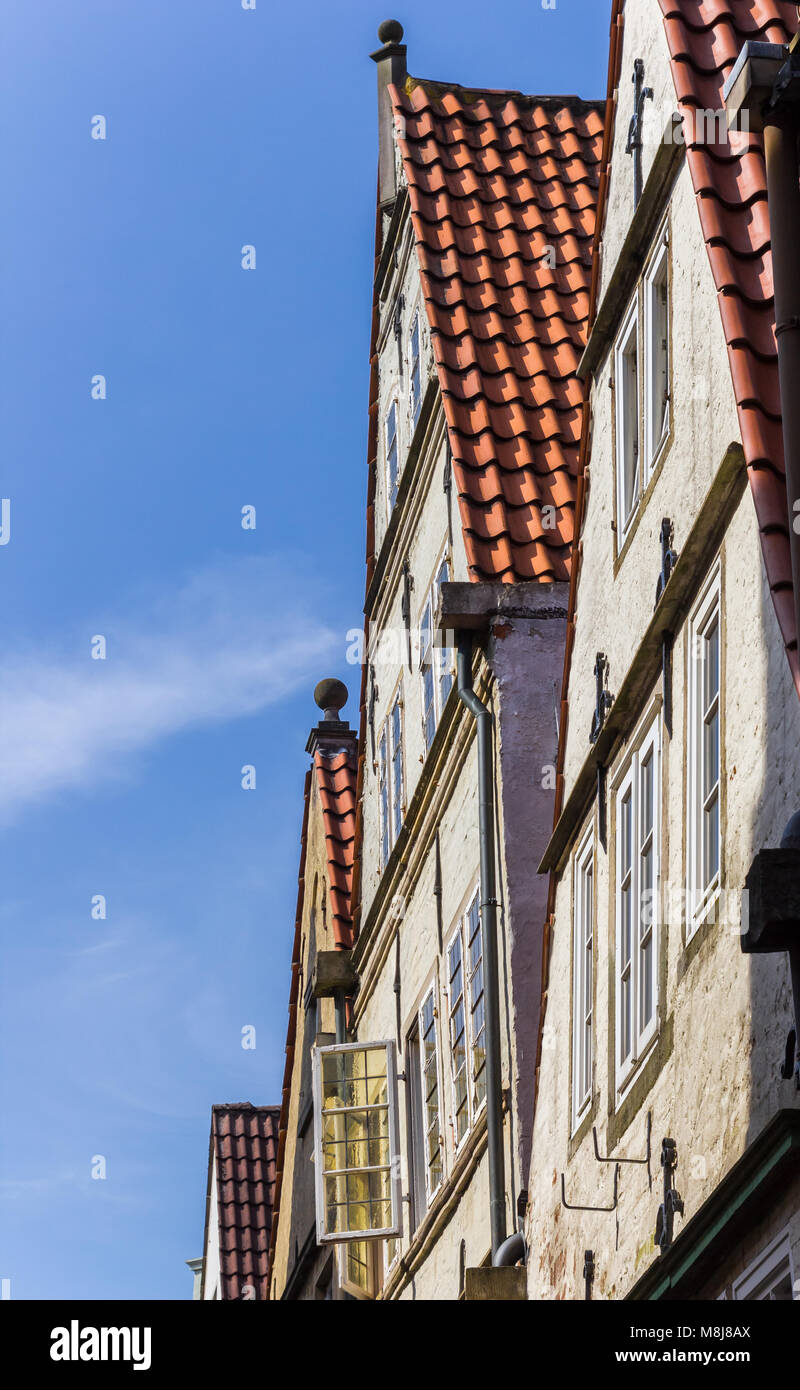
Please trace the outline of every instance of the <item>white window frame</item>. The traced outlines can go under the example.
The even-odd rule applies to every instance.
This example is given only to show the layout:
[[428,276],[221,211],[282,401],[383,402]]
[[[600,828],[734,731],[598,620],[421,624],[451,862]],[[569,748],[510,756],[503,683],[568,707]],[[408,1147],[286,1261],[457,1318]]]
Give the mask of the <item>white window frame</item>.
[[[662,447],[669,434],[671,418],[670,345],[670,301],[671,297],[669,243],[669,230],[665,224],[656,240],[656,247],[644,276],[645,436],[644,462],[646,482],[652,475]],[[656,300],[662,293],[662,285],[664,297],[663,343],[658,340],[661,336]],[[666,374],[666,405],[663,389],[659,381],[661,363]],[[656,419],[661,415],[661,427],[656,434]]]
[[[409,400],[412,436],[418,422],[422,406],[422,325],[420,312],[418,308],[411,317],[409,336]],[[414,350],[414,342],[416,334],[416,354]]]
[[[363,1301],[374,1300],[379,1289],[382,1270],[381,1265],[379,1242],[374,1240],[355,1241],[351,1240],[337,1246],[339,1287],[352,1297]],[[360,1244],[364,1246],[363,1256],[367,1273],[368,1287],[365,1288],[349,1276],[348,1262]]]
[[[786,1274],[787,1266],[792,1289],[792,1301],[800,1301],[800,1280],[795,1279],[794,1265],[791,1248],[790,1233],[788,1228],[771,1241],[733,1284],[732,1293],[733,1300],[740,1301],[750,1300],[754,1291],[771,1278],[776,1282]],[[758,1301],[774,1301],[767,1298]]]
[[[453,685],[453,656],[451,648],[443,648],[435,642],[433,626],[442,582],[450,581],[452,566],[450,557],[446,550],[440,554],[431,584],[426,593],[420,612],[419,635],[419,666],[421,686],[421,718],[424,750],[426,754],[432,745],[443,711]],[[425,687],[427,671],[431,672],[432,690],[432,703],[428,704]],[[428,709],[432,710],[432,728],[428,737]],[[446,569],[446,578],[442,579],[442,573]],[[427,630],[428,642],[423,638]]]
[[[401,470],[400,465],[400,408],[397,396],[393,395],[386,409],[383,426],[387,508],[387,512],[390,518],[397,499],[399,487]],[[394,481],[392,475],[391,458],[392,454],[392,440],[394,449],[395,464]],[[394,433],[390,435],[390,421],[392,417],[394,411]]]
[[[382,1039],[330,1045],[314,1049],[314,1074],[315,1188],[318,1244],[341,1243],[353,1240],[367,1240],[400,1236],[402,1232],[401,1211],[401,1186],[396,1051],[394,1040]],[[322,1072],[325,1058],[365,1050],[384,1050],[386,1063],[388,1162],[384,1164],[355,1166],[339,1170],[325,1170],[323,1159],[323,1119]],[[341,1231],[328,1231],[326,1218],[325,1177],[375,1171],[388,1172],[391,1218],[389,1226]],[[344,1116],[372,1108],[385,1108],[359,1104],[355,1106],[342,1106],[326,1112]]]
[[[651,709],[641,725],[630,754],[614,786],[615,822],[615,912],[616,934],[615,984],[615,1045],[617,1092],[623,1091],[651,1046],[659,1028],[659,960],[661,865],[661,722],[659,701],[655,713]],[[646,835],[642,835],[642,770],[652,758],[653,783],[652,794],[652,828]],[[642,910],[642,866],[646,841],[650,842],[652,857],[652,904],[649,921],[647,912]],[[649,946],[652,1001],[651,1017],[643,1024],[641,1018],[644,985],[642,957]],[[631,904],[631,956],[623,957],[623,890],[627,878]],[[623,805],[629,797],[631,804],[631,861],[629,870],[623,871]],[[631,1009],[631,1033],[629,1050],[623,1054],[623,996],[626,980],[630,981]]]
[[[616,428],[617,521],[618,547],[622,546],[637,513],[642,487],[642,471],[639,391],[640,375],[640,346],[638,300],[638,289],[618,334],[614,352],[615,404]],[[626,469],[629,446],[633,449],[633,480],[630,510],[625,515]],[[630,357],[632,343],[635,365],[635,400],[631,403],[626,359]]]
[[[720,894],[723,845],[721,804],[722,784],[722,731],[721,727],[722,687],[721,563],[717,558],[689,620],[688,629],[688,654],[689,682],[687,747],[687,940],[691,939],[698,927],[708,918]],[[711,795],[703,799],[702,762],[704,747],[703,731],[708,713],[716,703],[717,749],[717,779],[715,789],[717,812],[716,872],[703,884],[702,879],[704,851],[703,847],[705,802],[712,804]],[[716,624],[717,631],[717,698],[706,707],[704,696],[706,665],[705,643],[708,632]]]
[[594,1015],[595,907],[595,839],[593,823],[579,846],[574,858],[573,881],[572,1082],[572,1130],[574,1134],[591,1103],[593,1084],[595,1021]]
[[[452,1110],[451,1121],[454,1149],[457,1154],[470,1134],[478,1117],[486,1104],[485,1073],[485,1042],[486,1030],[485,1007],[485,957],[482,919],[479,915],[479,929],[481,936],[482,991],[484,996],[483,1030],[484,1034],[484,1063],[481,1069],[484,1076],[484,1095],[478,1102],[475,1087],[477,1075],[475,1064],[476,1040],[473,1034],[473,1017],[472,972],[469,951],[469,917],[471,908],[479,901],[479,887],[476,887],[448,940],[445,947],[447,1015],[447,1043]],[[466,1098],[466,1126],[461,1137],[457,1132],[457,1103],[455,1058],[453,1048],[452,1020],[456,1003],[452,995],[450,960],[452,947],[458,941],[461,953],[461,993],[460,998],[464,1022],[464,1034]]]
[[[443,1183],[445,1151],[442,1107],[440,1021],[436,985],[433,981],[425,994],[418,1011],[418,1050],[421,1110],[421,1163],[425,1174],[426,1210]],[[438,1129],[439,1164],[439,1180],[433,1185],[431,1178],[429,1135],[430,1131],[427,1086],[427,1062],[425,1050],[426,1031],[424,1012],[428,1003],[432,1005],[433,1049],[433,1064],[436,1080],[436,1121]]]
[[[396,689],[389,707],[389,711],[378,732],[378,772],[379,848],[380,868],[384,868],[400,833],[405,812],[405,751],[404,702],[401,682]],[[396,736],[399,723],[399,742]]]

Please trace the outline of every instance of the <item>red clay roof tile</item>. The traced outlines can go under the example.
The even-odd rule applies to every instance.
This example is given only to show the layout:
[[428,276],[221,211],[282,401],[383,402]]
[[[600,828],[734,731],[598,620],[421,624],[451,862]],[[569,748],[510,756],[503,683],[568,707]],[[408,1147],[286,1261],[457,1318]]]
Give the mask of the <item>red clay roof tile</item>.
[[[584,394],[575,373],[586,338],[592,243],[602,137],[602,107],[572,98],[534,98],[515,93],[475,91],[409,78],[404,90],[390,88],[398,127],[423,286],[448,427],[471,579],[561,579],[567,577],[574,526],[575,483]],[[542,526],[541,513],[546,504],[557,506],[556,527]]]
[[346,949],[352,946],[352,910],[351,897],[355,832],[357,767],[355,756],[345,750],[331,757],[319,748],[313,757],[324,821],[333,934],[337,946]]

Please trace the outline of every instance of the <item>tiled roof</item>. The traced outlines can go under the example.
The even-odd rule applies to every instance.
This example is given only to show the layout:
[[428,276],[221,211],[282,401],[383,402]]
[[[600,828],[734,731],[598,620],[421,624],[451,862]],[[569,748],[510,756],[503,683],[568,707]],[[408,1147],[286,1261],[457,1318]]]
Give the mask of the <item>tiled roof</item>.
[[[730,142],[708,144],[700,131],[701,142],[687,137],[687,157],[718,295],[737,404],[742,440],[759,526],[766,573],[795,683],[800,694],[800,670],[795,623],[774,317],[772,263],[762,136],[741,137],[733,149]],[[766,0],[659,0],[663,14],[679,106],[687,118],[693,109],[718,110],[723,106],[722,87],[747,39],[784,44],[798,29],[797,4]]]
[[211,1149],[216,1158],[219,1250],[221,1279],[220,1297],[227,1300],[248,1298],[267,1299],[267,1260],[272,1220],[278,1136],[279,1107],[260,1107],[245,1102],[229,1105],[216,1105],[212,1108]]
[[583,393],[575,372],[586,340],[592,246],[603,125],[602,107],[573,98],[533,98],[516,93],[475,91],[409,78],[403,91],[390,87],[403,160],[425,300],[447,422],[471,578],[563,580],[569,571]]
[[334,939],[337,946],[346,949],[352,946],[352,908],[351,904],[356,808],[356,760],[354,754],[344,751],[332,756],[317,749],[314,761],[325,829],[331,913]]

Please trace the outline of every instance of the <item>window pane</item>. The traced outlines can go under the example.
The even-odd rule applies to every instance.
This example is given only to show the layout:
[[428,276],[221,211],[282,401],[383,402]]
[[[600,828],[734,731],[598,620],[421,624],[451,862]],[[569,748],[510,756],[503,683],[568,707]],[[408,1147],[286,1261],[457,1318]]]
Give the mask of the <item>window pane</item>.
[[713,880],[719,869],[719,797],[717,793],[703,812],[703,879],[702,888],[707,888]]
[[617,444],[621,452],[622,517],[623,525],[627,522],[638,500],[639,486],[639,411],[638,388],[637,339],[635,326],[620,355],[618,389],[622,394],[620,414],[622,437]]
[[719,692],[719,619],[715,616],[712,624],[707,631],[704,642],[704,675],[703,704],[704,712],[708,710],[714,698]]
[[431,746],[436,729],[436,722],[434,676],[432,665],[429,659],[422,669],[423,697],[423,715],[426,750]]
[[389,858],[390,844],[389,788],[388,783],[387,754],[387,737],[385,728],[380,735],[378,762],[380,839],[381,867],[385,866]]
[[463,953],[460,933],[452,943],[448,953],[449,977],[451,1066],[453,1081],[455,1139],[458,1144],[467,1131],[469,1123],[467,1076],[467,1062],[463,984]]
[[392,794],[393,836],[396,840],[402,826],[403,808],[403,769],[402,714],[400,700],[396,699],[392,715]]
[[392,1196],[392,1152],[388,1061],[389,1045],[366,1045],[362,1047],[324,1050],[319,1059],[321,1091],[320,1136],[316,1162],[316,1180],[322,1208],[325,1235],[391,1228],[393,1221]]
[[417,314],[414,320],[411,337],[411,350],[410,354],[411,364],[410,376],[411,380],[411,404],[413,425],[417,423],[421,407],[421,366],[419,318]]
[[388,482],[390,505],[393,506],[396,500],[398,488],[398,451],[397,428],[397,410],[396,403],[393,403],[389,410],[386,421],[386,449]]
[[421,1054],[423,1075],[423,1101],[425,1113],[425,1156],[428,1193],[433,1194],[441,1182],[442,1174],[441,1140],[438,1081],[438,1054],[436,1021],[433,991],[423,1005],[420,1022],[422,1038]]
[[486,1093],[485,1054],[485,1002],[483,976],[482,935],[478,898],[476,897],[470,907],[467,918],[468,948],[470,990],[470,1013],[472,1048],[473,1106],[476,1111],[482,1103]]
[[708,717],[703,726],[703,794],[704,800],[715,786],[719,778],[719,717],[718,708],[715,704],[713,713]]

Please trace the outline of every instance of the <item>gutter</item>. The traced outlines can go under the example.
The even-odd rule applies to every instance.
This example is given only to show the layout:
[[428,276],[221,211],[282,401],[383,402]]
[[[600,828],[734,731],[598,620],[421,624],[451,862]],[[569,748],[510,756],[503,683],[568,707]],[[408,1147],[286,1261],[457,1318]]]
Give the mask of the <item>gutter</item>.
[[487,1116],[491,1243],[493,1264],[506,1240],[504,1141],[503,1130],[496,879],[492,714],[474,692],[472,666],[472,633],[463,630],[458,632],[458,696],[476,720],[478,765],[480,868],[480,911],[485,975]]

